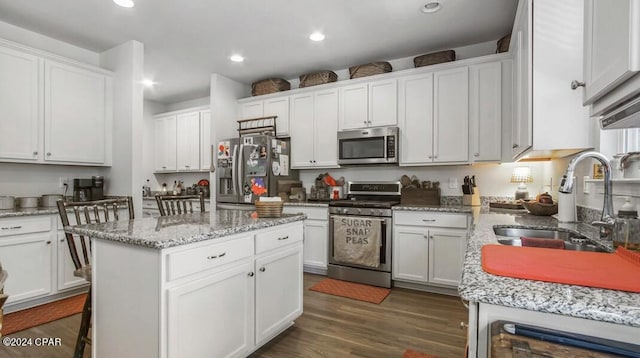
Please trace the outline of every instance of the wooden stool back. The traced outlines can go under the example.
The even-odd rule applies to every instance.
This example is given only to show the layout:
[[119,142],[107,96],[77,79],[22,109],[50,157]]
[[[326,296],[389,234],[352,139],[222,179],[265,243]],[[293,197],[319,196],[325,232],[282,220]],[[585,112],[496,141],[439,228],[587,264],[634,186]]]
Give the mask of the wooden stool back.
[[178,215],[190,213],[194,212],[193,204],[195,201],[199,201],[200,208],[200,212],[205,212],[204,195],[205,194],[201,193],[197,195],[158,195],[155,196],[159,211],[161,216]]

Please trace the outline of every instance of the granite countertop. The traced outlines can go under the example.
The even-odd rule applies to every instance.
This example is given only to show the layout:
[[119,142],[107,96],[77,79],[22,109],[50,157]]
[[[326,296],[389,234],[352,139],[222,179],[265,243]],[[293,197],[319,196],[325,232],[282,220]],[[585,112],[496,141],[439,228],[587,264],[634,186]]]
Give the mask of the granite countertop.
[[214,213],[198,213],[150,218],[142,218],[129,221],[125,221],[65,227],[66,232],[88,236],[94,239],[110,240],[127,244],[155,249],[163,249],[227,236],[289,223],[306,219],[304,214],[284,214],[279,218],[251,218],[251,211],[239,210],[219,210]]
[[37,208],[24,208],[6,209],[0,210],[0,218],[6,218],[27,216],[48,215],[59,215],[57,207],[39,207]]
[[405,211],[423,211],[436,212],[459,213],[473,213],[475,209],[480,210],[480,207],[465,206],[459,205],[426,205],[404,204],[392,206],[392,210]]
[[[142,200],[145,201],[151,201],[155,202],[155,200],[156,200],[154,196],[150,196],[152,197],[143,197]],[[205,203],[206,202],[210,202],[210,198],[204,198]]]
[[576,231],[611,249],[611,244],[600,241],[597,229],[590,225],[579,223],[560,223],[552,217],[541,217],[523,213],[513,214],[482,210],[468,241],[459,293],[465,300],[575,317],[631,326],[640,327],[640,294],[627,292],[513,278],[498,276],[487,273],[481,268],[481,246],[498,242],[493,231],[493,226],[516,226],[532,228],[554,228],[567,231]]
[[322,207],[326,208],[330,205],[328,201],[305,201],[303,202],[286,202],[285,201],[284,206],[298,207]]

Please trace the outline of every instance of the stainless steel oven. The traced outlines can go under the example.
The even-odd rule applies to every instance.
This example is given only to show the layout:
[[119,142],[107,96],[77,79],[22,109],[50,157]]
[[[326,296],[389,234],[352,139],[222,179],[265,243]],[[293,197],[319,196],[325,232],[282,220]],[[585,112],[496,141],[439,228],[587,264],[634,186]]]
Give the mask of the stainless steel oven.
[[376,128],[370,128],[338,132],[338,165],[361,164],[398,164],[398,127],[378,127]]

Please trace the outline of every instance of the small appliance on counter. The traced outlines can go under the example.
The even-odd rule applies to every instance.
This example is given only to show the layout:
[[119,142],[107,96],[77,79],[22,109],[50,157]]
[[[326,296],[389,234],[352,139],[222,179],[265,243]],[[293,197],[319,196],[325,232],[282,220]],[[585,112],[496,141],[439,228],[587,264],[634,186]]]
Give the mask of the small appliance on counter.
[[102,176],[92,176],[91,181],[91,200],[100,200],[104,199],[104,191],[103,193],[104,185],[104,177]]
[[91,201],[92,199],[91,194],[92,196],[92,189],[93,185],[92,183],[92,179],[73,178],[73,201],[78,202]]

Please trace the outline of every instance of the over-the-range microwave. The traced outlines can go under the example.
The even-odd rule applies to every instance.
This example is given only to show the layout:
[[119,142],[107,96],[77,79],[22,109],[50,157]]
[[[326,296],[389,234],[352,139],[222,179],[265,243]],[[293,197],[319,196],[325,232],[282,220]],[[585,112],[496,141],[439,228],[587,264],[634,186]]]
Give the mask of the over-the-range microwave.
[[365,164],[398,164],[398,135],[399,131],[398,127],[376,127],[371,128],[352,130],[338,132],[338,165]]

